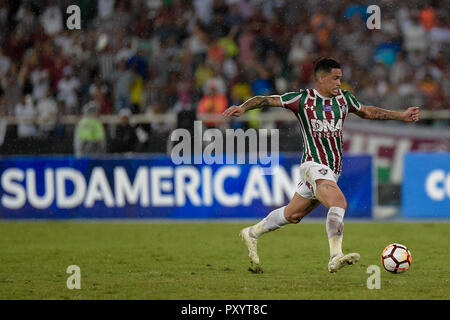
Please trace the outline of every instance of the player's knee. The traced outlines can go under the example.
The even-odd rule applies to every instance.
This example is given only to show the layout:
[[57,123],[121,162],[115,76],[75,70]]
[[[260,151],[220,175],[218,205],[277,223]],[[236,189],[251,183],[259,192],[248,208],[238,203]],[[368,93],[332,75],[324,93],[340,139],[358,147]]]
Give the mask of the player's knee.
[[339,207],[345,209],[347,208],[347,203],[346,199],[344,195],[337,185],[326,180],[317,180],[317,191],[316,195],[322,202],[324,204],[329,207]]
[[331,207],[336,207],[343,208],[345,211],[347,208],[347,202],[345,197],[342,193],[338,193],[328,198],[326,202],[326,206]]
[[343,209],[347,209],[347,202],[345,196],[342,195],[342,207]]
[[347,203],[346,199],[344,195],[340,195],[336,197],[336,198],[331,205],[331,206],[335,207],[339,207],[344,209],[345,211],[347,208]]

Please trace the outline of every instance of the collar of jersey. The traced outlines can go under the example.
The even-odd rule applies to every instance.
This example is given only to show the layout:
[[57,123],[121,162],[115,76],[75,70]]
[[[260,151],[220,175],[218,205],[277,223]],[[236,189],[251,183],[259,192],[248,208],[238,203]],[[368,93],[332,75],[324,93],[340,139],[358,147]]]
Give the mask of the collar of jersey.
[[333,98],[338,96],[342,93],[339,92],[339,94],[335,96],[329,97],[325,97],[320,94],[316,89],[313,89],[314,93],[322,99],[333,99]]

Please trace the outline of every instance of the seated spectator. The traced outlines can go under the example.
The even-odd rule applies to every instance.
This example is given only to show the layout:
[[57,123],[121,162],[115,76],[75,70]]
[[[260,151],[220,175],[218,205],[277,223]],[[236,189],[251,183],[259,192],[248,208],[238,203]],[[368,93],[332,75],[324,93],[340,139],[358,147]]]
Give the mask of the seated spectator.
[[103,125],[97,117],[99,110],[98,104],[94,102],[90,102],[83,107],[83,116],[75,128],[74,141],[74,153],[76,156],[95,155],[106,153],[106,137]]

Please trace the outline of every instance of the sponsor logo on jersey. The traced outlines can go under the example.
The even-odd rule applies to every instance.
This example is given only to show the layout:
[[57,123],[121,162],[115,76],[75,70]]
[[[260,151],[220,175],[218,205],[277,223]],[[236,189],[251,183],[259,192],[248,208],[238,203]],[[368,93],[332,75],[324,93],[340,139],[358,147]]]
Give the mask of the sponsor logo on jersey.
[[335,119],[325,120],[327,119],[322,120],[318,119],[311,119],[311,125],[314,132],[332,132],[341,131],[342,127],[342,119],[338,119],[335,123]]
[[311,119],[311,125],[313,133],[313,136],[319,138],[323,138],[342,137],[342,119],[337,119],[337,122],[335,122],[335,119],[326,120],[326,119],[322,120],[318,119]]

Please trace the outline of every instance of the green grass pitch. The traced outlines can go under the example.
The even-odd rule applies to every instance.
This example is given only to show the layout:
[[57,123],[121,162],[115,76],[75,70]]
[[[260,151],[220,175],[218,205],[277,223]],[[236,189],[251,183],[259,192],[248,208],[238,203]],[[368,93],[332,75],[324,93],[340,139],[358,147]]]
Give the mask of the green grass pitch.
[[[344,252],[358,252],[362,255],[358,264],[346,267],[335,274],[327,273],[328,247],[324,222],[312,222],[308,221],[295,225],[290,225],[261,237],[258,246],[264,274],[253,274],[248,271],[249,262],[246,249],[238,236],[239,230],[250,223],[218,223],[212,222],[186,223],[92,222],[4,221],[0,223],[0,299],[144,299],[161,300],[184,299],[238,300],[281,299],[285,300],[328,299],[450,299],[450,251],[448,247],[450,236],[450,223],[358,222],[346,222],[343,246]],[[405,274],[391,274],[382,269],[380,263],[380,255],[384,247],[391,242],[399,242],[409,247],[412,254],[412,266]],[[65,284],[69,275],[65,271],[70,264],[80,266],[81,289],[69,290]],[[367,268],[371,265],[380,265],[381,288],[369,290],[367,286]]]

